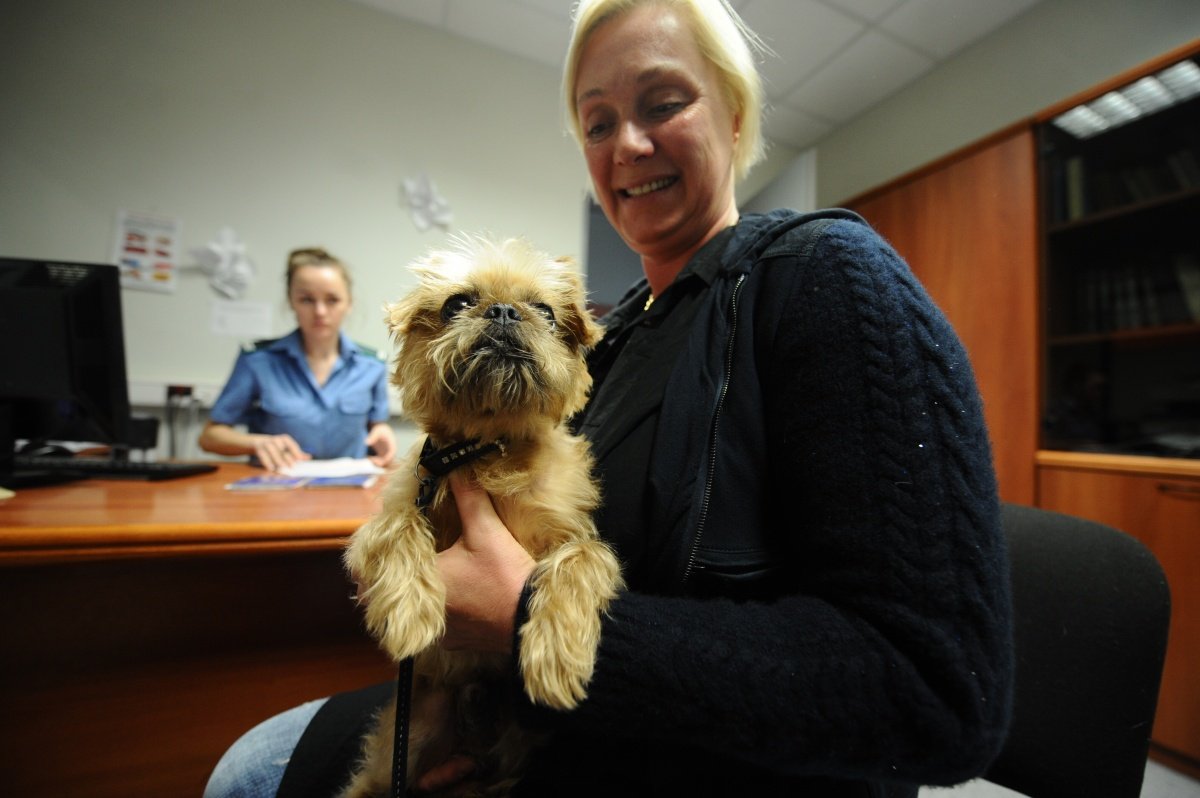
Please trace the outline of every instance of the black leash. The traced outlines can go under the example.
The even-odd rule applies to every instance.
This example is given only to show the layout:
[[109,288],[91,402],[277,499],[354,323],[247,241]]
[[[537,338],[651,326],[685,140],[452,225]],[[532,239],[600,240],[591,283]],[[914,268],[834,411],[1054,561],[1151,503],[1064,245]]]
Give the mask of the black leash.
[[[437,480],[457,468],[493,452],[505,453],[504,443],[500,440],[484,443],[474,440],[456,444],[435,450],[432,438],[426,437],[414,475],[420,484],[415,506],[423,513],[427,513],[434,496]],[[393,798],[405,798],[408,790],[406,785],[413,677],[413,657],[406,657],[398,666],[393,754],[392,793]],[[421,468],[426,472],[426,476],[420,475]]]
[[407,770],[409,730],[414,661],[412,657],[407,657],[399,663],[397,681],[393,755],[392,794],[393,798],[405,798]]

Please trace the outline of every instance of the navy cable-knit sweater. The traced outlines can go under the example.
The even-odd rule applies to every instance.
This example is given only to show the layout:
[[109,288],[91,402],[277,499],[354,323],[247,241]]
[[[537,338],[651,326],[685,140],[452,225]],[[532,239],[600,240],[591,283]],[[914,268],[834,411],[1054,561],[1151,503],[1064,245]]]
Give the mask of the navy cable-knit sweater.
[[898,255],[857,216],[841,210],[805,216],[784,211],[748,216],[705,248],[646,313],[643,281],[614,312],[593,364],[598,386],[580,429],[592,438],[606,502],[597,522],[623,558],[630,589],[616,599],[604,624],[595,674],[585,703],[567,714],[526,706],[527,720],[555,731],[551,747],[536,754],[518,795],[688,795],[913,796],[918,784],[951,784],[979,774],[999,751],[1010,715],[1012,666],[1008,573],[986,427],[967,355],[947,322]]

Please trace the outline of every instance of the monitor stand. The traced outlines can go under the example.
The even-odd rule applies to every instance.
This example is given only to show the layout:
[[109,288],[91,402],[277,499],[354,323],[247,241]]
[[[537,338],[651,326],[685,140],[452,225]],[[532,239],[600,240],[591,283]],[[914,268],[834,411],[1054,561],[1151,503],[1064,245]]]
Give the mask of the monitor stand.
[[21,489],[56,485],[80,480],[86,478],[76,473],[62,473],[39,470],[16,468],[14,461],[16,442],[13,434],[11,405],[0,401],[0,487],[15,491]]

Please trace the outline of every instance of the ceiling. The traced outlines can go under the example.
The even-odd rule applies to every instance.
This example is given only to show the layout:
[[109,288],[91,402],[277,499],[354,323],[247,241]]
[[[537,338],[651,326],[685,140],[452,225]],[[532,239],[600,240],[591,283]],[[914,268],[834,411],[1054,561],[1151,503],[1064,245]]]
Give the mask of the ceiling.
[[[943,61],[1028,10],[1041,0],[730,0],[743,17],[776,54],[761,64],[770,103],[764,129],[769,139],[801,150],[890,96]],[[558,69],[564,57],[573,0],[355,0],[359,2]]]

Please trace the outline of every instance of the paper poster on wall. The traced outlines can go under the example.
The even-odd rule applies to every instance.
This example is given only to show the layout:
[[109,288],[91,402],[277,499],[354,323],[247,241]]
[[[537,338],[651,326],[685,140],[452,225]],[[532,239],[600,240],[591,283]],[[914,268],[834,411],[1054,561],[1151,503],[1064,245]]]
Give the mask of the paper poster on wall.
[[212,334],[236,338],[245,341],[250,341],[269,337],[272,329],[272,311],[270,303],[245,300],[214,299],[211,303],[210,328]]
[[177,258],[182,222],[175,218],[122,210],[118,212],[113,260],[120,267],[122,287],[166,293],[174,292],[176,286]]

